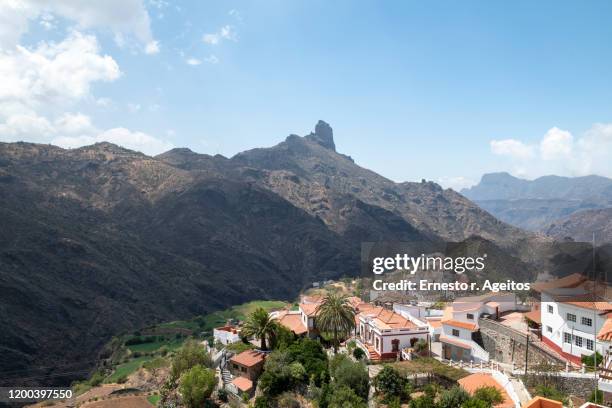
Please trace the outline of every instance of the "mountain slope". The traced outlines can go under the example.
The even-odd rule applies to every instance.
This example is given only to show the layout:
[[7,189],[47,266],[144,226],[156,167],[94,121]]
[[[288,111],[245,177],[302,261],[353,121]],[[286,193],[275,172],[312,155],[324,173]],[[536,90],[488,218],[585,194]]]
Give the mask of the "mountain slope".
[[[457,193],[430,183],[395,183],[355,164],[351,158],[336,152],[331,126],[319,121],[314,132],[304,137],[292,135],[275,147],[251,150],[229,158],[197,154],[185,149],[175,149],[154,158],[107,143],[67,150],[52,146],[21,143],[0,143],[0,310],[0,382],[13,383],[15,378],[28,377],[32,383],[67,383],[92,365],[91,356],[113,335],[163,320],[186,318],[256,298],[292,299],[310,282],[360,273],[360,243],[370,241],[413,241],[424,247],[478,235],[516,255],[532,236],[499,221]],[[34,366],[55,367],[39,370]]]
[[592,242],[594,232],[597,243],[612,243],[612,207],[605,209],[597,209],[579,212],[558,220],[553,223],[546,229],[546,233],[558,239],[565,239],[570,238],[576,241],[585,242]]
[[589,176],[572,178],[555,176],[549,176],[541,177],[532,181],[517,178],[505,173],[484,174],[479,184],[471,188],[462,190],[462,194],[474,201],[481,207],[501,220],[513,225],[533,231],[545,231],[551,223],[576,213],[586,210],[612,207],[612,179],[598,176]]

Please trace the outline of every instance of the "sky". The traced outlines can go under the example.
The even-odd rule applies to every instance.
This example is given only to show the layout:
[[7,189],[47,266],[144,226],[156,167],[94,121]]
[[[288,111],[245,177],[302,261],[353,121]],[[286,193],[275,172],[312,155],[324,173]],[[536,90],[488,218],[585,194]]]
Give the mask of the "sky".
[[333,126],[337,151],[352,156],[358,164],[399,182],[427,179],[458,190],[478,182],[483,173],[503,171],[528,179],[550,174],[573,176],[593,174],[612,176],[612,2],[530,1],[338,1],[222,1],[107,0],[98,2],[71,0],[0,0],[0,142],[27,141],[72,148],[106,140],[153,156],[174,147],[187,147],[199,153],[231,155],[251,148],[273,146],[290,134],[308,135],[320,118]]

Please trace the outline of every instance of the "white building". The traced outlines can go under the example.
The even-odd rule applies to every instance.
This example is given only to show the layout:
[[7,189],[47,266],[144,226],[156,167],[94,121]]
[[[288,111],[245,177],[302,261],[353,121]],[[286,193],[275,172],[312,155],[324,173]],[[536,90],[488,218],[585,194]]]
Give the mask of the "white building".
[[420,339],[428,341],[430,333],[430,329],[427,323],[421,321],[410,317],[405,317],[400,314],[382,307],[371,307],[364,310],[357,315],[357,333],[360,344],[367,349],[370,360],[396,359],[402,349],[413,346]]
[[541,291],[541,328],[543,341],[572,362],[580,365],[581,355],[591,355],[596,350],[605,357],[609,354],[610,340],[607,333],[609,325],[608,321],[612,308],[612,303],[597,299],[593,302],[593,296],[584,292],[584,288],[554,288]]
[[230,325],[229,325],[213,329],[213,335],[215,343],[218,341],[224,345],[226,345],[240,341],[240,328]]
[[484,315],[488,315],[497,320],[503,313],[517,309],[516,295],[509,293],[489,293],[483,295],[460,298],[456,299],[451,306],[446,308],[441,322],[442,326],[440,337],[443,357],[447,359],[480,362],[489,360],[489,354],[478,342],[478,319]]

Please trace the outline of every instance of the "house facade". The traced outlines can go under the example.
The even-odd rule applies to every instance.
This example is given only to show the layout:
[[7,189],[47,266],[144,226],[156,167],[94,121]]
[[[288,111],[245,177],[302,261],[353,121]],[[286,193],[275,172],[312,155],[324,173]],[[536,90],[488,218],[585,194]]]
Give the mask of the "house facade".
[[489,353],[483,348],[479,338],[479,332],[478,319],[486,315],[497,320],[502,314],[517,309],[516,295],[509,293],[489,293],[484,295],[460,298],[456,299],[451,306],[446,308],[441,323],[442,327],[439,339],[442,344],[442,354],[445,359],[459,361],[464,361],[485,362],[489,361]]
[[396,359],[402,349],[413,346],[419,340],[428,341],[430,332],[429,326],[425,323],[420,324],[393,311],[380,307],[372,307],[357,314],[357,337],[361,344],[367,351],[371,360]]

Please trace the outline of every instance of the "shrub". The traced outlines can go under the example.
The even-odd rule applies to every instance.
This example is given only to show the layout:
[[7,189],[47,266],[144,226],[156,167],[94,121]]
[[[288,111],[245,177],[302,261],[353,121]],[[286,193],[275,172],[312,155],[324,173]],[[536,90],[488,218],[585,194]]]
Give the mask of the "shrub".
[[405,377],[402,377],[400,373],[392,367],[387,365],[381,370],[374,380],[375,387],[377,391],[387,396],[398,396],[402,394],[406,381]]
[[581,362],[588,368],[593,368],[596,360],[596,364],[598,367],[601,363],[603,358],[601,354],[597,352],[595,352],[595,353],[589,356],[583,355],[581,357]]
[[490,408],[490,405],[489,405],[485,402],[481,400],[472,398],[468,400],[461,405],[461,408]]
[[352,354],[355,359],[360,360],[364,358],[365,357],[365,353],[364,350],[358,347],[354,348],[354,349]]
[[119,384],[123,384],[127,382],[128,378],[126,375],[124,375],[120,377],[115,381]]
[[435,407],[434,399],[431,396],[427,395],[423,395],[410,401],[409,406],[411,408],[430,408]]
[[171,373],[176,379],[184,372],[197,365],[200,365],[206,367],[212,367],[212,361],[210,357],[199,343],[193,340],[191,340],[186,342],[181,349],[179,349],[173,359]]
[[588,401],[591,402],[598,404],[603,404],[604,400],[604,398],[603,391],[599,390],[593,390],[593,391],[590,396]]
[[452,408],[461,407],[464,403],[470,399],[470,395],[461,387],[456,386],[442,392],[438,404],[439,408]]
[[228,393],[226,389],[222,388],[220,389],[219,389],[217,393],[219,400],[221,400],[223,402],[227,402],[228,400]]
[[263,396],[258,396],[255,400],[254,408],[268,408],[273,406],[271,398],[265,395],[261,395]]
[[334,385],[340,387],[345,386],[351,389],[360,397],[365,400],[367,400],[369,388],[369,376],[368,371],[364,364],[359,362],[354,362],[344,355],[336,355],[330,363],[330,373],[332,376],[334,381]]
[[346,386],[341,386],[334,389],[330,396],[328,408],[367,408],[367,406],[363,399],[359,396],[350,388]]
[[503,397],[501,393],[497,388],[490,386],[484,386],[486,387],[481,387],[476,390],[473,395],[473,398],[480,400],[486,403],[490,407],[497,404],[503,402]]
[[293,394],[288,392],[284,393],[278,397],[277,402],[277,406],[280,408],[300,408],[301,406],[300,402],[299,402]]
[[90,386],[91,385],[93,387],[100,385],[103,381],[104,379],[104,375],[100,372],[95,372],[92,376],[88,382]]
[[201,407],[204,402],[212,393],[217,382],[214,371],[206,368],[200,365],[195,365],[185,372],[181,378],[180,385],[180,392],[186,405],[191,408]]
[[563,402],[564,405],[567,405],[568,401],[567,396],[563,393],[555,388],[551,386],[541,385],[537,385],[535,391],[535,395]]

